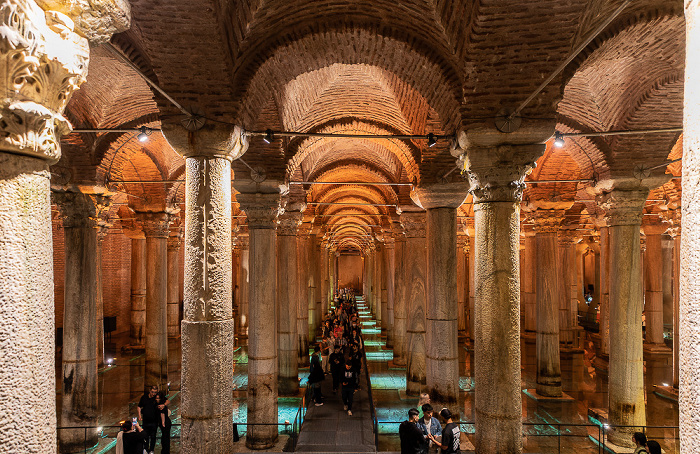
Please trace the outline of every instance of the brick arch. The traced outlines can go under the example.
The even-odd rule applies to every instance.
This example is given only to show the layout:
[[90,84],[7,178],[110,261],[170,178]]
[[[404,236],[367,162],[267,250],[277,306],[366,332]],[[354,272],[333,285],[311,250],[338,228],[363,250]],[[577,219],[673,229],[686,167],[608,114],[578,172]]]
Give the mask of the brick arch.
[[[234,85],[238,94],[234,97],[240,104],[238,116],[243,125],[253,124],[269,92],[282,93],[289,82],[305,74],[336,64],[374,66],[395,76],[417,91],[438,114],[445,129],[454,129],[458,122],[459,101],[461,94],[461,80],[458,72],[453,66],[439,57],[429,45],[422,48],[418,42],[407,42],[385,34],[383,30],[341,25],[336,28],[301,35],[290,40],[287,34],[282,41],[269,47],[270,51],[256,49],[257,57],[248,64],[237,66],[243,70],[235,76]],[[331,25],[323,23],[323,29]],[[358,47],[357,42],[365,43]]]
[[[581,173],[578,164],[564,148],[558,148],[553,145],[553,140],[549,140],[545,152],[538,160],[535,167],[525,181],[550,180],[568,180],[581,178]],[[531,200],[553,200],[570,201],[574,200],[578,192],[577,187],[584,185],[581,183],[548,183],[544,184],[528,184],[525,190],[524,199]]]

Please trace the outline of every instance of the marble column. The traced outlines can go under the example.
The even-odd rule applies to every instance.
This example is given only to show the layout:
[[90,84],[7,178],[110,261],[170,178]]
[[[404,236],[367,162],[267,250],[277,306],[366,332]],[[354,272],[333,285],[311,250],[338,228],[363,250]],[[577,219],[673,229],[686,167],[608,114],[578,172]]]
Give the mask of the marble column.
[[308,367],[310,363],[309,350],[309,317],[309,280],[310,280],[308,264],[309,256],[308,257],[309,249],[308,245],[311,228],[310,224],[304,223],[298,228],[297,247],[298,281],[299,285],[297,321],[299,366],[304,367]]
[[307,249],[306,254],[307,260],[304,266],[308,269],[308,274],[307,301],[308,309],[307,326],[306,330],[309,344],[312,345],[316,342],[316,331],[315,327],[317,322],[316,297],[316,288],[318,284],[318,275],[317,271],[318,265],[318,258],[315,252],[316,235],[312,232],[308,234],[306,245]]
[[297,254],[297,232],[301,219],[302,213],[298,211],[287,211],[280,218],[277,234],[278,245],[277,250],[277,294],[278,314],[279,358],[278,387],[280,395],[296,395],[299,389],[298,372],[298,333],[297,328],[299,289]]
[[[2,432],[0,439],[0,453],[55,453],[57,444],[56,424],[55,321],[53,292],[52,229],[49,166],[61,159],[60,138],[72,129],[63,112],[73,93],[85,81],[89,64],[90,41],[96,45],[109,40],[112,34],[129,28],[128,3],[99,0],[84,3],[76,8],[65,8],[63,3],[28,0],[6,0],[0,5],[1,49],[3,66],[0,82],[3,96],[0,103],[0,230],[0,340],[0,409]],[[96,353],[96,329],[85,337],[85,346],[93,345],[84,358],[94,360]],[[85,248],[95,248],[95,242],[68,253],[77,258]],[[88,323],[94,327],[96,316],[93,308]],[[70,381],[61,385],[61,389],[75,389]],[[70,361],[78,357],[63,357]]]
[[460,336],[466,335],[466,321],[467,309],[465,301],[466,301],[467,285],[466,254],[465,250],[468,246],[467,237],[458,232],[456,254],[456,275],[457,289],[456,294],[457,302],[458,324],[458,331]]
[[646,246],[644,260],[644,308],[646,324],[645,349],[657,353],[664,352],[671,353],[664,343],[663,330],[663,281],[662,236],[669,227],[658,219],[653,222],[645,218],[642,227],[646,240]]
[[238,194],[237,199],[242,209],[246,212],[250,242],[251,265],[250,270],[250,294],[249,319],[250,327],[248,349],[247,423],[246,447],[253,449],[266,449],[272,447],[278,438],[278,429],[276,425],[252,425],[258,423],[268,424],[277,422],[278,366],[278,350],[277,319],[277,290],[276,227],[278,214],[280,210],[280,194],[252,193],[254,194]]
[[[182,364],[181,403],[180,411],[182,427],[181,450],[182,454],[199,453],[230,453],[233,449],[232,415],[233,409],[233,368],[234,322],[232,317],[231,218],[231,160],[243,154],[247,148],[247,139],[237,127],[232,135],[216,132],[183,132],[182,128],[174,127],[168,139],[185,158],[185,191],[184,292],[183,319],[181,323]],[[220,141],[226,139],[228,153],[222,153]]]
[[180,266],[179,253],[182,240],[181,226],[177,225],[171,229],[167,242],[167,334],[168,338],[176,339],[180,337],[180,308],[179,273]]
[[394,285],[394,324],[393,363],[398,366],[406,366],[406,342],[407,320],[407,296],[406,292],[407,284],[405,272],[406,248],[406,238],[402,231],[398,231],[394,233],[395,244],[394,251],[395,256]]
[[[146,242],[145,236],[141,238],[131,237],[131,260],[130,262],[131,288],[130,298],[131,306],[130,342],[132,346],[139,346],[143,348],[145,343],[146,303]],[[143,232],[134,232],[138,235],[143,235]]]
[[244,235],[239,233],[237,243],[240,249],[239,267],[238,274],[238,321],[239,331],[235,334],[239,339],[248,340],[249,310],[249,297],[250,275],[250,261],[249,238],[247,231]]
[[[559,226],[564,217],[565,209],[537,209],[534,214],[535,245],[536,249],[535,255],[537,316],[536,347],[537,355],[537,366],[536,389],[538,395],[549,397],[558,397],[562,396],[559,339],[560,274],[563,270],[558,270],[557,247]],[[543,202],[549,206],[551,202]]]
[[474,342],[475,328],[474,330],[475,312],[476,289],[475,282],[475,275],[476,271],[475,264],[475,258],[476,244],[474,222],[473,218],[466,221],[465,231],[468,236],[468,242],[469,246],[467,251],[468,255],[468,280],[469,284],[468,305],[468,311],[469,315],[468,324],[468,335],[470,340]]
[[386,291],[386,348],[394,348],[395,298],[394,278],[395,270],[395,246],[394,239],[389,235],[385,236],[384,249],[384,270],[385,274],[384,279]]
[[384,319],[386,315],[386,302],[382,297],[382,291],[384,288],[383,258],[384,252],[383,244],[378,240],[376,244],[376,249],[374,253],[374,277],[373,281],[375,284],[374,292],[375,310],[374,314],[377,322],[377,327],[385,329],[384,323]]
[[458,319],[456,266],[457,225],[456,210],[465,200],[468,190],[466,181],[416,188],[413,195],[426,210],[427,254],[427,282],[426,327],[426,381],[431,400],[439,407],[450,407],[456,412],[459,389]]
[[474,202],[476,248],[475,261],[476,270],[475,337],[474,344],[476,451],[482,453],[520,453],[522,449],[521,419],[522,413],[520,336],[520,277],[519,262],[520,208],[524,177],[544,151],[545,145],[531,145],[469,146],[466,152],[468,170]]
[[426,389],[426,335],[427,273],[426,226],[425,213],[421,211],[408,211],[404,210],[400,216],[400,221],[406,233],[406,243],[404,257],[404,277],[407,314],[406,347],[407,385],[406,392],[410,395],[417,395]]
[[700,55],[700,3],[692,0],[684,0],[685,11],[686,63],[684,95],[683,167],[681,211],[682,232],[680,236],[680,254],[679,331],[679,402],[680,450],[682,454],[692,453],[697,450],[697,441],[700,437],[700,370],[698,366],[698,353],[700,349],[700,280],[697,273],[700,268],[700,211],[697,188],[700,183],[700,73],[696,70]]
[[320,253],[319,257],[320,263],[320,283],[321,289],[320,293],[321,299],[321,307],[319,317],[319,322],[321,322],[328,312],[329,294],[328,288],[329,284],[329,256],[325,241],[321,241],[320,246]]
[[679,377],[680,366],[679,362],[680,358],[679,352],[680,340],[679,324],[680,308],[680,279],[681,238],[680,209],[676,209],[675,212],[673,227],[668,230],[673,239],[673,246],[672,257],[673,255],[672,270],[673,312],[673,387],[678,391],[680,375]]
[[523,315],[523,331],[526,336],[534,336],[537,329],[537,306],[536,279],[537,275],[536,260],[536,252],[537,248],[536,243],[535,232],[532,226],[523,226],[524,240],[521,275],[521,288],[522,300],[521,304]]
[[[647,187],[631,190],[612,189],[603,194],[600,199],[601,205],[606,213],[606,221],[608,225],[610,262],[609,274],[609,290],[610,314],[609,327],[610,349],[608,384],[608,421],[610,425],[639,426],[646,426],[644,383],[644,369],[642,349],[642,307],[643,303],[640,234],[643,207],[648,194]],[[639,429],[633,428],[618,428],[610,431],[608,437],[610,442],[622,446],[632,447],[631,434]]]
[[97,242],[97,246],[96,250],[97,256],[96,297],[96,328],[97,350],[97,362],[98,368],[104,366],[105,361],[104,348],[104,304],[103,291],[102,252],[108,229],[108,224],[104,221],[98,221]]
[[136,213],[139,219],[146,237],[146,317],[145,350],[145,387],[156,386],[161,390],[166,389],[168,381],[167,307],[167,243],[170,232],[170,214],[165,212]]
[[[98,415],[97,338],[95,334],[97,330],[98,257],[97,248],[98,223],[100,215],[106,208],[107,198],[97,194],[88,194],[68,192],[55,195],[62,213],[64,231],[65,263],[62,368],[62,399],[61,426],[68,427],[96,425]],[[66,430],[60,432],[59,445],[62,452],[77,452],[86,448],[85,434],[83,430]],[[91,447],[97,443],[97,433],[91,430],[86,444]]]
[[558,233],[558,259],[560,274],[559,285],[559,321],[560,343],[564,346],[575,348],[580,346],[576,343],[577,335],[576,331],[577,327],[578,303],[578,287],[577,282],[578,278],[577,255],[576,246],[578,238],[574,229],[561,229]]

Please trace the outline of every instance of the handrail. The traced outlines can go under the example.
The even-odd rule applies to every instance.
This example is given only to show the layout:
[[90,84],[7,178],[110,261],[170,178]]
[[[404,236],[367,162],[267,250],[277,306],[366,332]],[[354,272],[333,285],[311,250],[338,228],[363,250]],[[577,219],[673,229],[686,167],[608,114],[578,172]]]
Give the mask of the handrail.
[[371,381],[369,371],[367,365],[366,353],[364,343],[364,339],[360,333],[361,341],[362,362],[364,367],[365,373],[365,377],[367,382],[369,405],[370,403],[370,412],[373,424],[374,439],[375,449],[379,448],[378,447],[378,420],[375,409],[373,401]]

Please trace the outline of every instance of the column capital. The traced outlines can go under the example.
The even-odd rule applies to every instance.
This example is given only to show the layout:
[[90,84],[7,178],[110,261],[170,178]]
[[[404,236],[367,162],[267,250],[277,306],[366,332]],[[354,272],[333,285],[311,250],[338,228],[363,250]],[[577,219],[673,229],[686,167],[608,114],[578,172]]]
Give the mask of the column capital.
[[559,229],[562,222],[565,216],[565,209],[543,209],[537,208],[532,213],[532,219],[534,226],[533,226],[535,233],[556,233]]
[[560,228],[558,232],[558,241],[559,245],[566,247],[576,244],[581,240],[581,236],[578,231],[572,228]]
[[236,236],[234,241],[235,243],[235,248],[241,250],[247,250],[249,247],[249,237],[247,232],[243,233],[240,233]]
[[650,189],[645,188],[638,188],[640,189],[624,190],[613,189],[598,196],[597,201],[599,205],[605,212],[605,221],[607,226],[626,225],[641,225],[643,216],[643,209]]
[[545,144],[533,144],[531,145],[502,145],[490,147],[471,147],[467,149],[465,166],[470,182],[470,191],[473,195],[475,204],[490,202],[520,202],[522,198],[522,193],[525,186],[524,179],[535,165],[537,159],[544,154]]
[[665,233],[669,228],[669,224],[663,220],[660,216],[645,216],[642,221],[642,232],[646,235],[661,235]]
[[246,214],[248,226],[249,229],[276,229],[277,218],[280,213],[280,193],[242,193],[235,196],[241,208]]
[[51,196],[59,207],[64,228],[70,228],[87,227],[96,229],[106,226],[107,223],[105,218],[110,205],[110,196],[105,194],[74,192],[54,192]]
[[167,249],[170,251],[178,251],[181,245],[184,236],[183,227],[179,225],[171,225],[167,243]]
[[667,219],[668,219],[670,225],[667,231],[670,236],[674,238],[681,234],[681,229],[682,225],[681,218],[681,210],[682,209],[678,208],[674,210],[669,210]]
[[429,185],[416,188],[411,192],[411,199],[420,207],[425,209],[440,208],[459,208],[467,197],[469,192],[469,183],[466,181],[455,182]]
[[302,222],[303,213],[299,211],[286,211],[280,215],[278,221],[277,234],[280,236],[296,236],[298,229]]
[[143,230],[146,238],[152,237],[153,238],[162,238],[167,239],[170,235],[170,231],[171,213],[165,212],[136,212],[136,217]]
[[400,221],[406,233],[406,238],[426,238],[426,217],[425,212],[416,212],[418,211],[410,212],[404,211],[400,216]]
[[313,225],[309,222],[303,222],[298,226],[297,235],[300,237],[307,237],[311,234],[313,227]]
[[0,78],[3,100],[0,104],[0,149],[8,152],[36,157],[55,164],[61,158],[60,137],[71,131],[72,127],[63,112],[71,96],[86,80],[89,57],[89,43],[85,36],[98,42],[106,42],[113,33],[129,28],[129,10],[127,2],[102,0],[73,2],[68,6],[65,1],[53,0],[9,0],[0,5],[0,25],[3,29],[0,47],[0,54],[5,70]]

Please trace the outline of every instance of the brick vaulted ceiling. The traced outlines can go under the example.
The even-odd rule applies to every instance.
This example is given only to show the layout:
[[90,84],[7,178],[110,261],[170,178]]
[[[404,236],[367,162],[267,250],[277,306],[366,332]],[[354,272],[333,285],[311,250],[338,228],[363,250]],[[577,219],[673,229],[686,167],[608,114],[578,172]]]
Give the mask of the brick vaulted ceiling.
[[[460,128],[491,123],[500,109],[517,107],[623,0],[614,0],[132,0],[132,29],[113,38],[113,44],[145,75],[186,108],[203,113],[212,127],[225,129],[236,123],[248,130],[281,130],[362,134],[451,134]],[[684,59],[684,25],[681,0],[636,0],[521,112],[525,117],[551,120],[563,132],[670,127],[681,125]],[[429,183],[455,166],[446,140],[429,149],[425,140],[298,138],[273,140],[270,145],[254,137],[244,159],[248,165],[263,167],[269,179],[288,182]],[[134,133],[74,133],[64,139],[64,156],[54,172],[61,183],[109,185],[119,191],[116,197],[136,209],[157,210],[182,202],[183,160],[158,132],[145,145],[133,139]],[[182,114],[160,95],[154,93],[135,70],[102,47],[93,51],[87,83],[71,100],[66,114],[76,128],[129,128],[179,123]],[[355,249],[396,217],[395,206],[410,204],[410,186],[324,185],[292,185],[289,198],[308,202],[315,221],[341,243]],[[599,178],[628,172],[631,161],[657,165],[681,153],[677,134],[567,140],[564,149],[549,147],[528,180]],[[586,182],[531,185],[525,199],[589,199]],[[247,165],[234,161],[234,179],[249,177]],[[672,182],[660,190],[677,201],[681,189]],[[571,212],[583,213],[580,203]],[[461,213],[472,213],[467,203]]]

